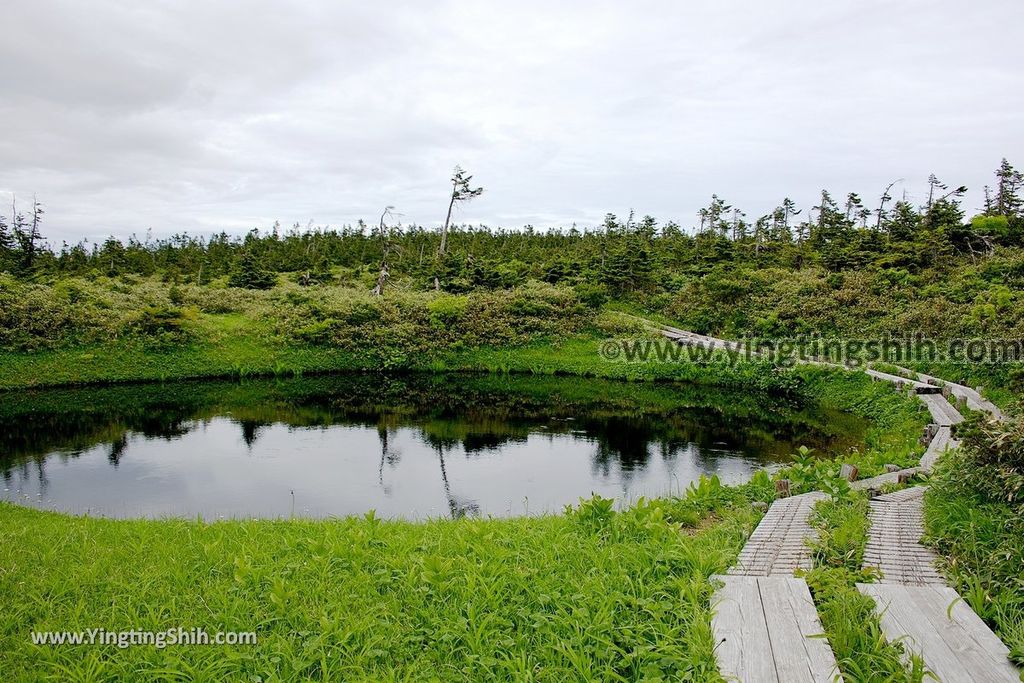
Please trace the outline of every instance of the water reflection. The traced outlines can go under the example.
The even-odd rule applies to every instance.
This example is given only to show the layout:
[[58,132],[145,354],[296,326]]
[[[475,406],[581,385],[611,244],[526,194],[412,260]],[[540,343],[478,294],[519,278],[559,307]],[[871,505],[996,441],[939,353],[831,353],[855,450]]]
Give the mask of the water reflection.
[[178,383],[0,395],[0,475],[3,479],[2,499],[54,509],[112,516],[323,516],[361,514],[371,509],[391,517],[505,515],[556,510],[592,492],[627,499],[679,490],[703,473],[716,473],[728,481],[740,481],[757,468],[783,461],[800,443],[825,451],[840,451],[859,444],[864,425],[851,417],[741,394],[675,385],[641,385],[578,379],[462,376],[448,377],[338,376],[280,381]]

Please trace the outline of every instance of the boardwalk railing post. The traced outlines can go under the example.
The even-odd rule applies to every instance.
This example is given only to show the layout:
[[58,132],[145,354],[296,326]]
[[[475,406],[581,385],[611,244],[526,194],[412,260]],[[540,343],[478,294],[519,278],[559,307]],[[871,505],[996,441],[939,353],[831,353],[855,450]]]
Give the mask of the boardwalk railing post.
[[790,480],[786,479],[780,479],[775,481],[776,498],[782,498],[789,497],[791,493],[791,487]]

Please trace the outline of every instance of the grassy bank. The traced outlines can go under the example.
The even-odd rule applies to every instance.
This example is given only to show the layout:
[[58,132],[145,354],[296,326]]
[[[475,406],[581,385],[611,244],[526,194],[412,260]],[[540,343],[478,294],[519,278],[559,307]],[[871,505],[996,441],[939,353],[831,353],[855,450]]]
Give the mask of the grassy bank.
[[[681,498],[658,500],[615,513],[609,501],[592,500],[566,515],[522,519],[392,522],[369,518],[320,521],[115,521],[74,517],[0,505],[0,586],[4,607],[0,615],[0,671],[11,680],[416,680],[717,680],[710,627],[712,575],[729,567],[759,517],[749,502],[773,498],[773,485],[762,474],[747,486],[728,488],[707,479]],[[809,368],[790,372],[804,398],[871,418],[865,445],[834,460],[808,462],[802,486],[813,487],[837,473],[840,461],[855,461],[866,469],[894,457],[915,458],[903,432],[924,422],[917,402],[861,375]],[[30,643],[31,630],[164,630],[177,627],[258,633],[257,646],[195,647],[38,646]],[[876,641],[861,606],[849,612],[845,578],[831,587],[827,576],[814,586],[824,620],[848,676],[861,667],[892,663],[893,654]],[[680,400],[677,387],[652,383],[643,387],[615,382],[603,400],[622,405],[642,399],[649,410],[667,410]],[[216,401],[244,407],[252,389],[244,384],[199,385]],[[21,394],[27,407],[45,398],[54,409],[80,401],[74,389]],[[126,403],[137,386],[102,389],[100,409]],[[267,389],[284,400],[316,388],[286,380]],[[529,391],[549,392],[542,386],[523,388],[514,404],[529,406]],[[691,402],[713,401],[714,390],[694,388]],[[484,391],[502,378],[481,377]],[[410,396],[406,386],[396,379],[396,394]]]
[[[570,514],[527,519],[391,522],[366,517],[322,522],[286,521],[113,521],[63,516],[0,504],[0,584],[5,608],[0,613],[0,668],[5,680],[541,680],[716,680],[710,624],[711,575],[730,565],[757,518],[748,499],[772,494],[765,477],[756,485],[733,490],[708,479],[682,500],[646,502],[622,513],[611,510],[611,501],[592,499]],[[33,646],[31,630],[163,630],[180,627],[257,632],[254,646],[199,647]]]
[[99,280],[67,280],[53,286],[25,285],[0,278],[0,389],[224,377],[286,376],[355,371],[468,371],[561,374],[628,379],[682,380],[708,385],[753,387],[780,393],[794,390],[792,377],[765,364],[745,364],[731,368],[726,362],[638,364],[610,362],[600,355],[602,340],[646,334],[640,321],[614,312],[601,313],[572,289],[540,285],[523,286],[514,290],[457,295],[429,292],[390,292],[387,297],[374,297],[362,290],[339,286],[308,288],[286,283],[265,292],[213,286],[167,286],[151,280]]
[[814,567],[806,576],[824,629],[836,657],[838,665],[845,681],[885,681],[919,683],[927,678],[922,659],[913,655],[910,667],[905,666],[901,644],[887,642],[874,609],[874,601],[858,592],[856,583],[869,583],[878,578],[874,572],[861,568],[869,527],[867,497],[861,492],[850,492],[817,504],[812,521],[820,535],[813,545]]
[[0,390],[77,385],[204,378],[286,377],[337,372],[388,371],[524,373],[540,375],[556,374],[631,380],[685,381],[698,384],[752,388],[786,394],[798,389],[791,372],[760,363],[746,363],[731,367],[727,362],[634,364],[604,360],[600,354],[603,337],[596,330],[556,339],[539,339],[516,346],[501,347],[485,345],[470,348],[440,349],[411,356],[400,364],[380,364],[375,356],[352,350],[295,346],[278,346],[247,330],[219,343],[164,349],[129,343],[32,352],[0,353]]
[[[569,514],[524,519],[393,522],[370,518],[321,521],[106,521],[0,506],[0,591],[0,672],[15,680],[161,680],[716,680],[710,624],[711,575],[730,566],[758,517],[749,502],[773,498],[773,485],[763,473],[748,485],[729,489],[707,479],[682,498],[658,500],[615,513],[609,501],[591,500]],[[887,462],[910,465],[921,455],[917,437],[928,418],[918,402],[860,374],[808,366],[781,370],[765,363],[628,363],[607,361],[600,353],[602,339],[644,333],[631,318],[586,309],[570,292],[542,288],[483,299],[426,294],[390,303],[323,291],[314,303],[283,291],[261,294],[256,303],[229,298],[201,309],[199,300],[150,304],[182,308],[180,325],[137,328],[137,310],[130,307],[106,320],[111,327],[83,334],[67,341],[36,335],[37,344],[0,352],[0,383],[7,388],[213,377],[292,376],[341,371],[452,372],[578,376],[649,382],[642,393],[624,381],[605,392],[605,401],[639,406],[657,416],[681,401],[674,380],[690,383],[694,405],[715,404],[715,387],[743,388],[789,407],[814,404],[869,419],[863,444],[831,459],[803,458],[782,472],[802,491],[833,481],[842,462],[856,463],[864,477],[880,472]],[[896,654],[882,645],[863,602],[851,603],[852,569],[825,563],[811,579],[826,628],[848,677],[879,666],[899,680]],[[29,631],[101,629],[112,631],[203,627],[208,631],[257,631],[258,645],[225,648],[38,646],[30,642]],[[82,403],[75,391],[12,393],[12,412]],[[147,413],[134,388],[113,386],[97,393],[99,408],[130,403]],[[251,388],[207,388],[208,399],[245,409]],[[285,401],[310,388],[287,380],[272,389]],[[514,398],[517,411],[529,404],[529,391],[552,393],[540,385]],[[391,391],[371,381],[362,399]],[[394,394],[408,396],[408,387],[396,380]],[[167,385],[151,387],[156,401]]]
[[948,580],[975,612],[985,620],[1009,647],[1011,658],[1019,665],[1024,664],[1024,500],[1024,456],[1024,433],[1019,417],[1012,417],[1006,425],[988,424],[978,421],[966,424],[961,431],[964,441],[963,448],[940,461],[925,500],[926,541],[936,548],[942,559],[942,569]]

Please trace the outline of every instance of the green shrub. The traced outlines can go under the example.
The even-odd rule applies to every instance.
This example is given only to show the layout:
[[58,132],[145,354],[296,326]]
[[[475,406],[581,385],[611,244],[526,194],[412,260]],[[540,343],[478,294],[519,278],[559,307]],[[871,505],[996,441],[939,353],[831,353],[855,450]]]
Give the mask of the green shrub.
[[609,299],[609,294],[607,288],[600,284],[596,284],[587,282],[583,282],[574,287],[574,291],[578,299],[585,305],[593,309],[598,309],[604,305]]
[[443,295],[431,301],[427,305],[432,326],[439,329],[450,329],[457,325],[465,316],[469,301],[468,297],[464,296]]
[[982,494],[991,501],[1009,504],[1024,514],[1024,426],[1020,417],[1016,415],[1002,423],[991,421],[979,414],[960,426],[957,432],[963,443],[962,456],[962,477],[964,484]]
[[263,290],[273,288],[277,281],[277,274],[262,267],[252,252],[246,251],[237,262],[228,280],[229,287]]
[[293,332],[293,336],[298,340],[315,346],[325,345],[331,342],[334,336],[334,332],[341,323],[333,318],[329,318],[324,320],[314,322],[298,328]]
[[363,325],[382,321],[382,313],[381,309],[376,303],[369,301],[359,301],[354,303],[344,316],[345,323],[354,326]]

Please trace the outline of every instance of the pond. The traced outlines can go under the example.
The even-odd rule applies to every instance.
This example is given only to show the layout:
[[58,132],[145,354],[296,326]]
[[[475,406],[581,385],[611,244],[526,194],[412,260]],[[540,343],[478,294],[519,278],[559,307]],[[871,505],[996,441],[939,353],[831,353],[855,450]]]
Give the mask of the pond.
[[378,516],[410,518],[474,515],[507,516],[556,512],[594,493],[624,502],[681,491],[703,474],[716,474],[726,483],[741,482],[758,469],[783,464],[800,444],[822,453],[838,453],[861,445],[866,424],[848,415],[752,394],[685,385],[628,383],[575,378],[471,375],[425,376],[350,375],[271,380],[170,383],[0,394],[0,499],[34,507],[109,517],[330,517],[376,512]]

